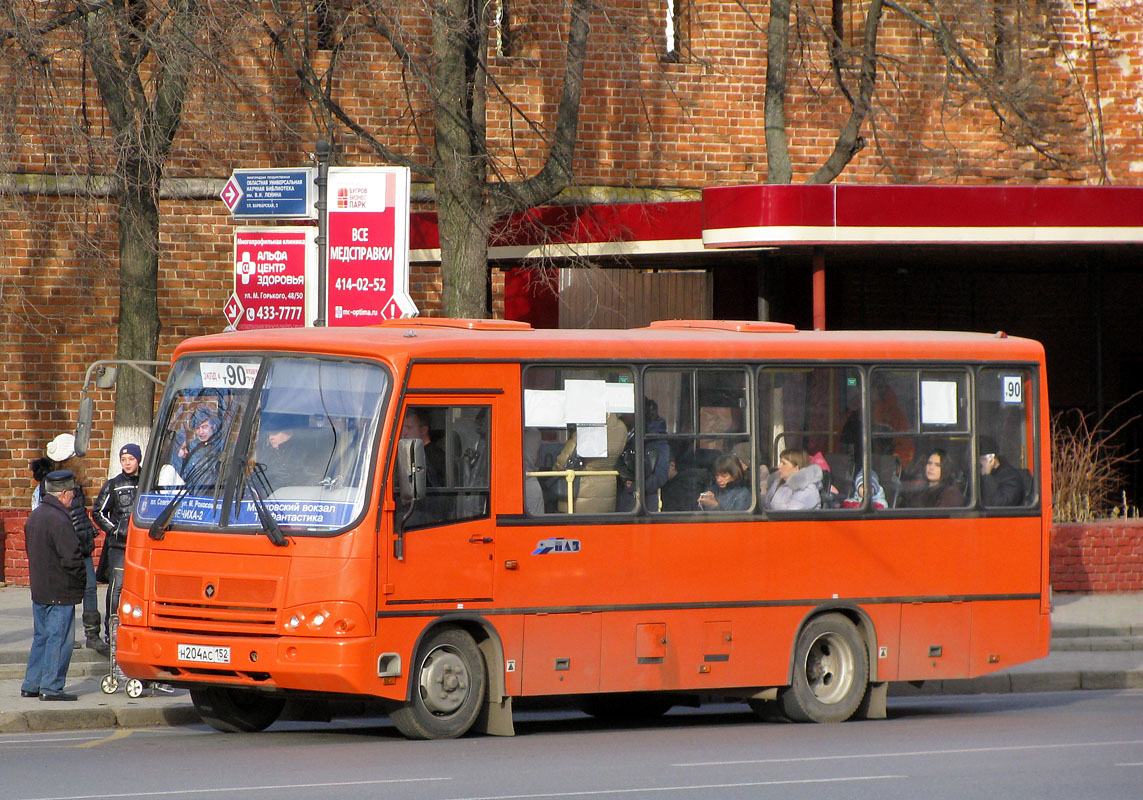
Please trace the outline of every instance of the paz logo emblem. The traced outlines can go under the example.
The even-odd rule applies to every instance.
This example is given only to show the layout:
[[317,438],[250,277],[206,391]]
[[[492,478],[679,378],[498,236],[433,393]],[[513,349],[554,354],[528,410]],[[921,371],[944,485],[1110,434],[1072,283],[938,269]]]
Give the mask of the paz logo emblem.
[[204,590],[205,595],[208,599],[213,598],[216,591],[214,584],[207,584]]

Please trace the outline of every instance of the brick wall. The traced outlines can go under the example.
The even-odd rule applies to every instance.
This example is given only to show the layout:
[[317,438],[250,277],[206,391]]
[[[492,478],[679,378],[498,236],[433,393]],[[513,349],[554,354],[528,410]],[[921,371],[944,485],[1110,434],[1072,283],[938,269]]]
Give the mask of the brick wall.
[[1087,524],[1058,524],[1053,526],[1051,544],[1051,583],[1054,590],[1066,592],[1106,593],[1143,592],[1143,519],[1106,521]]
[[27,509],[7,509],[0,509],[0,551],[3,555],[3,561],[0,565],[0,581],[11,583],[17,585],[28,585],[28,571],[24,540],[24,526],[28,513]]
[[[33,178],[107,173],[116,158],[90,71],[63,33],[46,34],[42,51],[73,59],[38,73],[13,47],[0,52],[0,200],[0,323],[3,435],[0,439],[0,507],[21,507],[32,488],[27,464],[54,435],[74,428],[78,388],[88,362],[115,355],[119,292],[116,204],[53,191],[37,194]],[[1036,112],[1061,158],[1044,158],[954,80],[946,86],[945,62],[931,41],[888,12],[878,40],[884,53],[874,120],[862,129],[868,143],[839,178],[846,182],[1139,184],[1143,181],[1142,18],[1114,4],[1069,0],[1034,7],[1020,88],[1045,92]],[[764,24],[745,4],[715,0],[689,2],[683,57],[678,63],[662,61],[662,2],[616,0],[617,14],[594,18],[573,169],[582,187],[651,190],[762,182],[767,173],[763,111],[766,46]],[[170,179],[222,179],[235,168],[299,166],[319,135],[283,59],[267,58],[268,46],[235,19],[226,79],[196,84],[164,173]],[[535,174],[542,164],[560,89],[566,26],[562,2],[516,2],[514,51],[488,62],[497,87],[489,99],[489,147],[501,173],[513,179]],[[232,286],[233,222],[216,195],[190,192],[188,197],[164,196],[161,205],[159,300],[161,325],[158,358],[167,359],[178,340],[224,328],[222,309]],[[433,148],[422,95],[406,103],[405,91],[418,91],[380,42],[365,35],[349,42],[338,59],[355,67],[332,87],[339,103],[390,148],[426,161]],[[787,110],[795,182],[804,181],[831,151],[849,108],[838,96],[821,35],[811,35],[791,56]],[[118,470],[109,453],[113,393],[97,395],[88,486]],[[410,276],[411,296],[426,315],[440,313],[441,277],[434,266],[417,265]],[[986,65],[992,6],[960,2],[966,23],[979,29],[973,54]],[[377,156],[340,130],[335,138],[345,165],[377,164]],[[417,57],[429,58],[428,25],[416,5],[407,5]],[[846,4],[846,42],[860,43],[863,4]],[[222,25],[245,4],[214,4],[211,20]],[[503,273],[493,272],[493,315],[503,314]],[[829,20],[830,3],[814,0],[799,7]],[[83,129],[97,133],[90,145],[78,135]]]

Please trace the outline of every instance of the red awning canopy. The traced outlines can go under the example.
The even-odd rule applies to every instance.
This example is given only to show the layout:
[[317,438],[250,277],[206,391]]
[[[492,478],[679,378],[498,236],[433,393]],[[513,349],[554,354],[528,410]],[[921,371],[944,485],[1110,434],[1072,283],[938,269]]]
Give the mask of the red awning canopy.
[[[661,202],[539,207],[498,224],[491,234],[489,254],[492,259],[522,259],[572,254],[580,256],[680,254],[708,252],[724,248],[790,245],[905,244],[1143,244],[1143,187],[1035,186],[746,185],[703,189],[701,201]],[[410,238],[415,261],[439,261],[439,238],[435,211],[414,213]]]

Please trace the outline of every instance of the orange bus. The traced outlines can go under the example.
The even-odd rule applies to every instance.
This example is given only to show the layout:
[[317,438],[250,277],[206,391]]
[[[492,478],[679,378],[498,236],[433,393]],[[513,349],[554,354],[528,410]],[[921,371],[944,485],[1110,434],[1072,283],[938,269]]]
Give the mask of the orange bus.
[[274,722],[291,696],[337,703],[352,697],[379,700],[401,732],[413,738],[455,737],[471,730],[511,735],[513,697],[564,695],[591,713],[660,713],[675,704],[738,698],[760,714],[823,722],[885,716],[889,682],[973,677],[1043,656],[1049,647],[1049,435],[1043,348],[1037,342],[996,333],[805,331],[765,322],[665,321],[634,330],[537,330],[516,322],[414,318],[371,327],[231,333],[192,339],[178,346],[145,460],[129,536],[119,617],[117,661],[128,676],[187,688],[204,719],[219,730],[260,730]]

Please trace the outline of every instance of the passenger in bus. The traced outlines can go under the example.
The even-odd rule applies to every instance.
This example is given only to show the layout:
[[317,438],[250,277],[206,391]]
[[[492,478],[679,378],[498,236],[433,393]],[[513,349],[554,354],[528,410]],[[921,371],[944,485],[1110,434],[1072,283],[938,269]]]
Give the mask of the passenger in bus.
[[925,508],[946,507],[957,507],[965,505],[962,491],[955,485],[956,471],[945,450],[938,447],[929,452],[923,467],[923,477],[919,480],[910,482],[904,489],[903,505],[907,507]]
[[[601,513],[614,512],[616,507],[617,483],[614,475],[591,475],[586,473],[615,470],[626,440],[627,428],[616,414],[610,412],[606,417],[606,455],[602,457],[591,457],[583,459],[577,470],[584,474],[575,481],[573,490],[574,494],[573,513]],[[574,431],[554,462],[554,470],[567,470],[569,461],[577,452],[577,435]],[[559,512],[567,512],[567,500],[560,500],[558,507]]]
[[305,418],[284,414],[267,414],[262,417],[261,429],[265,433],[258,445],[256,460],[267,483],[269,493],[286,486],[315,486],[324,476],[324,468],[329,456],[328,452],[324,454],[313,452],[312,442],[307,441],[305,435],[306,427],[301,424]]
[[[646,442],[643,453],[643,498],[647,511],[657,511],[659,507],[659,491],[668,480],[670,453],[668,443],[662,439],[653,439]],[[627,428],[626,442],[618,462],[619,480],[619,490],[616,507],[616,511],[633,511],[637,506],[635,489],[637,458],[635,443],[636,420],[634,414],[624,414],[619,416]],[[665,434],[667,430],[666,421],[659,416],[657,403],[652,398],[644,398],[644,426],[647,434]]]
[[668,480],[660,489],[662,511],[694,511],[696,507],[696,498],[709,482],[711,471],[693,465],[689,460],[683,460],[671,455],[668,465]]
[[1024,500],[1024,480],[1019,470],[998,454],[997,442],[993,437],[985,435],[978,440],[978,453],[981,476],[981,496],[985,506],[1015,506],[1022,505]]
[[[907,431],[910,427],[909,419],[900,407],[896,393],[883,376],[877,376],[872,387],[872,418],[875,431],[879,425],[888,431]],[[913,458],[915,446],[912,438],[908,437],[892,438],[892,452],[896,455],[902,464],[910,464]]]
[[734,454],[723,454],[716,459],[713,466],[714,482],[702,493],[698,496],[698,507],[705,511],[740,511],[750,509],[751,494],[748,480],[744,473],[739,459]]
[[523,466],[525,475],[524,486],[524,501],[525,511],[530,515],[541,515],[545,513],[545,502],[539,478],[528,474],[540,470],[541,432],[536,428],[527,428],[524,433],[523,446]]
[[183,480],[201,486],[214,484],[217,474],[222,441],[217,416],[207,406],[200,406],[191,415],[189,436],[181,435],[181,440],[171,461],[171,465],[176,469]]
[[821,504],[821,488],[823,475],[820,466],[810,463],[808,452],[800,449],[787,449],[780,452],[778,468],[771,476],[765,506],[768,511],[784,511],[807,510],[819,508]]
[[[865,484],[862,471],[858,471],[855,477],[855,487],[851,495],[842,502],[842,508],[862,508],[865,492]],[[871,471],[869,483],[872,490],[870,507],[876,510],[885,510],[888,506],[887,499],[883,488],[878,480],[876,472]]]
[[427,410],[416,407],[409,407],[406,411],[401,430],[400,438],[404,439],[411,438],[423,441],[426,461],[426,483],[428,487],[445,487],[447,475],[445,463],[446,458],[445,453],[439,441],[432,438],[430,424]]

